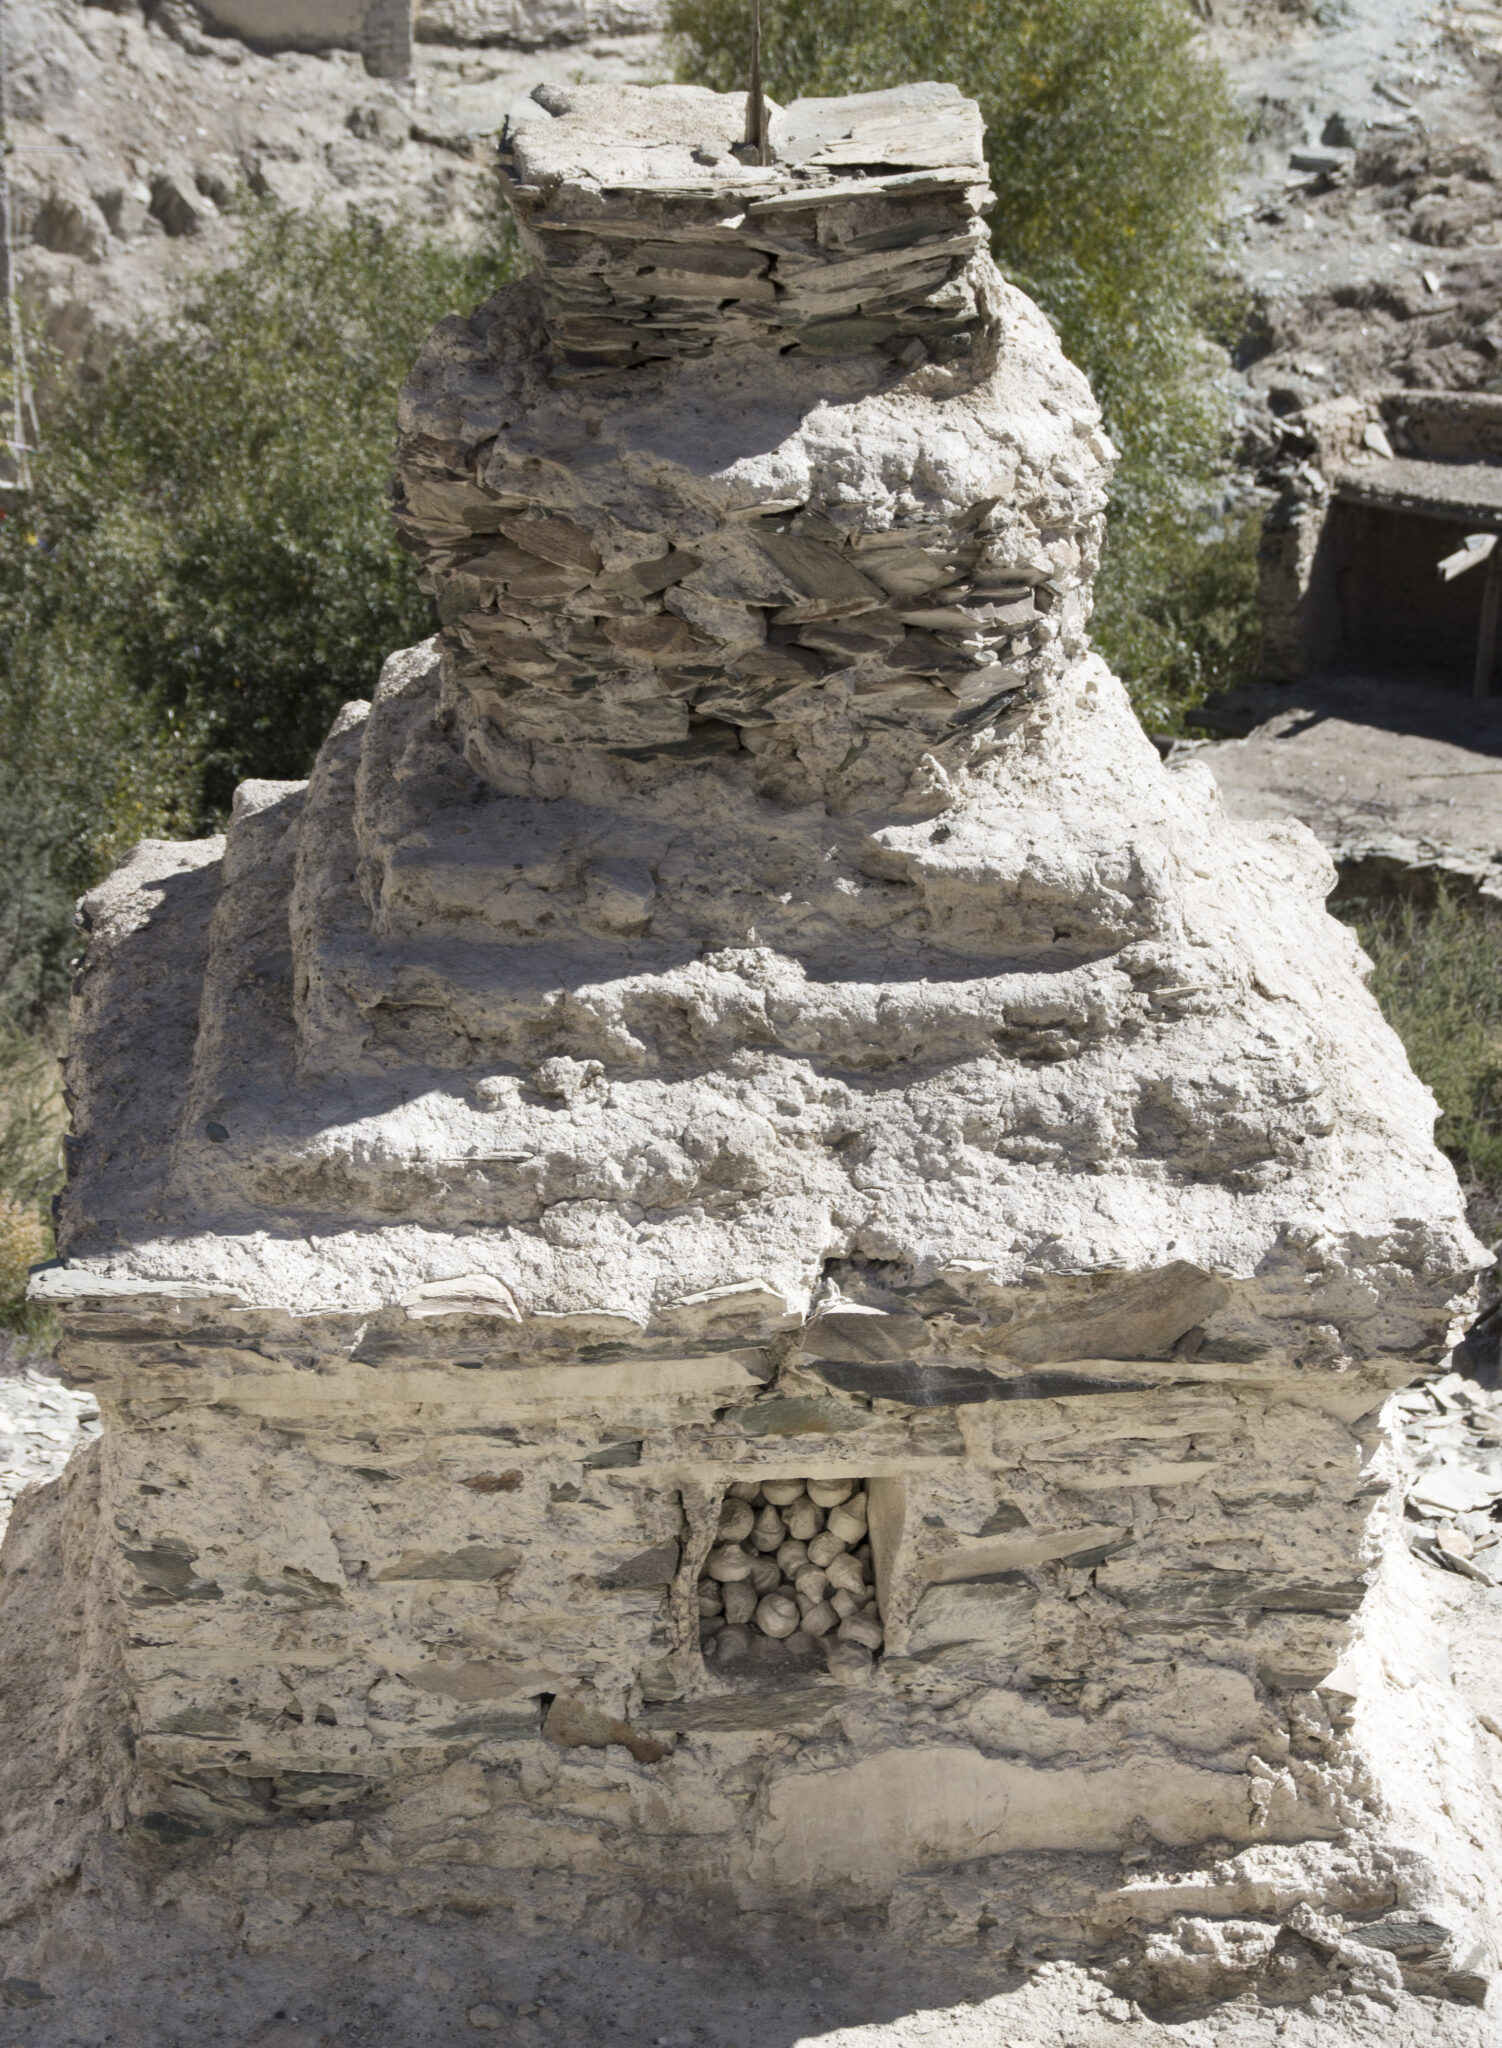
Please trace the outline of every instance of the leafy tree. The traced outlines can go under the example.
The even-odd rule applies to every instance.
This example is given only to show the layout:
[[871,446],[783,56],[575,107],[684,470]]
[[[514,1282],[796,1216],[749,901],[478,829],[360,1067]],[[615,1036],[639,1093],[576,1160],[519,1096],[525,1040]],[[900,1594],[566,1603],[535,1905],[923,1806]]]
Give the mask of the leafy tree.
[[61,1182],[60,1145],[67,1118],[58,1063],[48,1043],[30,1034],[0,1025],[0,1330],[19,1331],[36,1340],[51,1338],[48,1313],[24,1303],[29,1267],[50,1255],[52,1244],[48,1210],[50,1196]]
[[[1139,717],[1152,732],[1181,731],[1185,713],[1211,692],[1255,679],[1259,664],[1261,632],[1257,566],[1262,522],[1260,506],[1233,513],[1220,525],[1208,525],[1191,500],[1188,519],[1178,491],[1161,504],[1115,505],[1093,619],[1094,639],[1127,684]],[[1177,479],[1183,496],[1191,495],[1193,475]]]
[[[1115,487],[1111,544],[1099,591],[1096,638],[1124,670],[1143,713],[1159,725],[1245,664],[1255,588],[1252,554],[1240,525],[1217,545],[1217,565],[1207,581],[1195,561],[1194,511],[1209,499],[1227,456],[1204,331],[1225,316],[1212,243],[1240,133],[1225,76],[1200,50],[1194,17],[1180,0],[821,0],[763,0],[763,77],[774,99],[873,90],[924,77],[954,82],[981,104],[996,205],[991,217],[993,251],[1002,270],[1043,306],[1069,354],[1089,375],[1122,456]],[[745,88],[750,0],[669,0],[680,78],[725,90]],[[1197,600],[1214,599],[1202,627]]]
[[386,504],[397,389],[434,320],[493,291],[511,259],[503,249],[460,249],[372,225],[271,210],[254,217],[235,264],[199,282],[176,321],[122,353],[100,386],[66,396],[46,425],[27,520],[39,543],[0,550],[6,610],[48,627],[62,623],[93,648],[121,686],[190,720],[200,736],[206,808],[221,808],[241,776],[303,774],[338,702],[369,689],[385,652],[430,630],[430,609],[393,538]]
[[340,701],[370,692],[384,654],[431,631],[431,607],[394,540],[386,504],[398,387],[434,321],[489,294],[516,262],[509,242],[467,250],[372,225],[264,209],[253,216],[233,265],[193,283],[177,318],[123,350],[101,384],[62,392],[46,418],[30,496],[0,527],[0,738],[9,772],[0,788],[0,1020],[43,1012],[63,989],[72,952],[71,900],[137,838],[191,832],[214,822],[241,777],[303,775]]

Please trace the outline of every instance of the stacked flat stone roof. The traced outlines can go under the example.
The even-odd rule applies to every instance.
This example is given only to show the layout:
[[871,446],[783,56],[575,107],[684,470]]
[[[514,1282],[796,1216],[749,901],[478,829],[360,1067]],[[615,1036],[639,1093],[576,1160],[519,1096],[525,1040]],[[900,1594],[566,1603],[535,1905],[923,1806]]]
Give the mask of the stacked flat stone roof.
[[965,269],[987,238],[978,214],[989,201],[979,111],[950,85],[926,84],[839,100],[809,99],[771,110],[767,164],[745,143],[744,97],[691,88],[543,88],[513,109],[502,144],[502,176],[524,243],[541,268],[545,323],[565,373],[609,370],[749,339],[779,349],[838,355],[876,347],[910,365],[965,353],[982,318]]

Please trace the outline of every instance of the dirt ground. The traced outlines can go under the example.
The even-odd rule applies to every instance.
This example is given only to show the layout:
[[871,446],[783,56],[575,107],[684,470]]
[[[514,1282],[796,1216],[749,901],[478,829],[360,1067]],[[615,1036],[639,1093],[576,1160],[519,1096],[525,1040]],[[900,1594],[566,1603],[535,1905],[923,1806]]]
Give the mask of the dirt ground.
[[1254,464],[1275,452],[1277,419],[1311,402],[1376,385],[1432,389],[1502,389],[1496,316],[1502,261],[1502,8],[1481,0],[1446,7],[1421,0],[1313,0],[1273,6],[1262,0],[1200,0],[1208,41],[1227,69],[1247,118],[1250,145],[1223,244],[1252,308],[1227,379],[1245,437],[1243,457]]
[[607,1945],[588,1928],[524,1930],[510,1916],[447,1914],[407,1923],[331,1909],[310,1913],[296,1929],[277,1928],[273,1953],[258,1953],[252,1929],[211,1937],[165,1904],[145,1900],[131,1925],[91,1913],[85,1899],[67,1929],[56,1929],[42,1968],[55,1991],[31,2004],[20,1989],[0,2009],[3,2048],[453,2048],[494,2038],[515,2048],[1016,2048],[1497,2048],[1497,2021],[1474,2008],[1403,1995],[1392,2006],[1361,1996],[1319,1997],[1296,2009],[1239,1999],[1204,2017],[1159,2021],[1076,1966],[1044,1960],[1021,1972],[998,1961],[986,1986],[974,1964],[935,1953],[926,1964],[887,1962],[881,1939],[842,1947],[792,1929],[679,1924],[665,1913],[642,1944]]
[[1319,683],[1241,691],[1217,702],[1205,715],[1220,731],[1243,735],[1175,743],[1170,759],[1198,758],[1211,768],[1231,816],[1248,820],[1291,816],[1304,820],[1347,870],[1357,863],[1385,863],[1415,879],[1440,869],[1453,875],[1463,890],[1478,889],[1502,902],[1502,697],[1477,701],[1453,686],[1399,683],[1354,676]]

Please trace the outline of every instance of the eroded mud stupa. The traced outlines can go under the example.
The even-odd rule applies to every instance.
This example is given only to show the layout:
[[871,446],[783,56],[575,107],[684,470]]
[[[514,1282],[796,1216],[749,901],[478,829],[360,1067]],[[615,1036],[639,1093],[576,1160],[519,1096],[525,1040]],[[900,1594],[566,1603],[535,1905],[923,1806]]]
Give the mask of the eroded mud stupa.
[[100,1809],[126,1840],[199,1861],[204,1885],[318,1890],[392,1909],[646,1886],[887,1913],[893,1935],[1107,1959],[1127,1983],[1481,1995],[1496,1803],[1417,1690],[1383,1674],[1412,1591],[1396,1544],[1384,1397],[1441,1359],[1479,1261],[1426,1096],[1362,984],[1356,942],[1323,911],[1329,864],[1303,828],[1228,823],[1206,771],[1164,767],[1085,635],[1113,455],[1085,382],[986,252],[979,115],[949,86],[775,110],[769,163],[746,162],[743,101],[678,87],[539,94],[507,129],[504,177],[536,274],[434,332],[403,395],[395,511],[443,622],[338,719],[308,783],[244,785],[225,842],[146,845],[88,900],[62,1262],[38,1284],[64,1310],[66,1370],[99,1394],[106,1432],[69,1541],[96,1558],[90,1639],[131,1737]]

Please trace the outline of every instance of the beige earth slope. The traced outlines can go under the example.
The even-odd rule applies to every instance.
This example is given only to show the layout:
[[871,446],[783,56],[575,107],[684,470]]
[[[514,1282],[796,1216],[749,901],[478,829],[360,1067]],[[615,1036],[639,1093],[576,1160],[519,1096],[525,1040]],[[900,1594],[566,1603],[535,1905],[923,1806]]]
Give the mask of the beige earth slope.
[[1428,389],[1488,389],[1502,376],[1502,330],[1496,325],[1502,265],[1502,12],[1484,0],[1448,7],[1421,0],[1314,0],[1287,8],[1256,0],[1204,0],[1208,41],[1226,67],[1247,117],[1249,153],[1226,235],[1226,253],[1246,285],[1254,308],[1233,379],[1253,454],[1276,449],[1274,420],[1316,400],[1380,383]]

